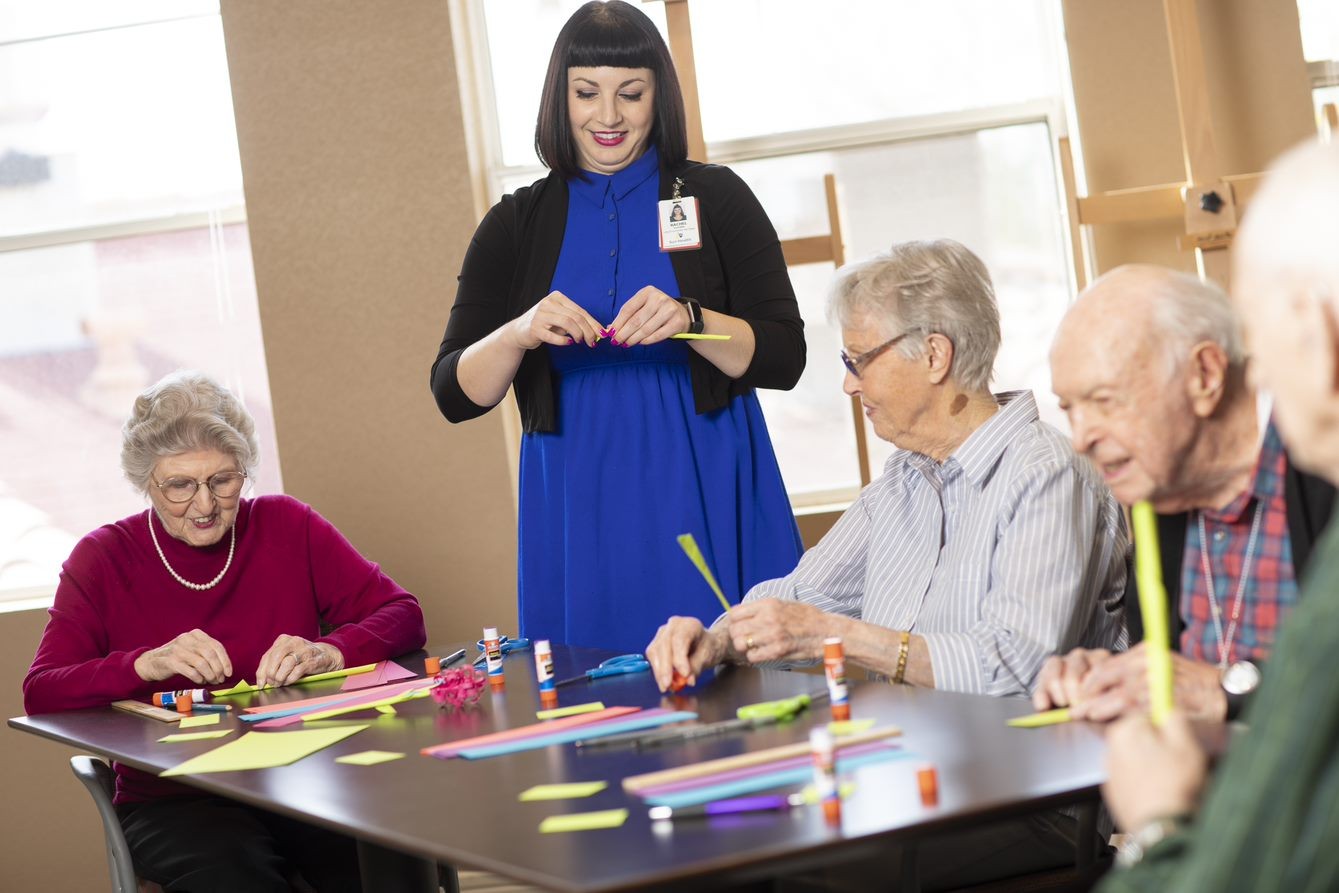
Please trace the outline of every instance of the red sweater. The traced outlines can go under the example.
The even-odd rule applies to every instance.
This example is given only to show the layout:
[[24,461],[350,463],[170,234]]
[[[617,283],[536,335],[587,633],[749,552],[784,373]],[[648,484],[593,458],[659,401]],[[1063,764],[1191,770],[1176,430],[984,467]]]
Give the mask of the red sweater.
[[[23,685],[25,712],[32,714],[101,706],[120,698],[148,700],[152,692],[197,687],[183,675],[147,683],[133,669],[137,657],[196,627],[224,644],[235,674],[218,687],[227,687],[244,678],[253,682],[260,659],[281,633],[337,646],[349,667],[390,658],[424,646],[425,624],[418,601],[366,559],[327,521],[308,506],[288,496],[265,496],[239,504],[234,562],[217,586],[199,593],[181,586],[161,563],[148,530],[150,517],[167,560],[187,580],[202,582],[215,578],[226,562],[230,535],[211,547],[195,548],[168,535],[150,510],[97,529],[82,539],[64,565],[50,617]],[[116,802],[132,802],[188,793],[192,790],[119,764]],[[332,629],[329,635],[319,636],[322,621]]]

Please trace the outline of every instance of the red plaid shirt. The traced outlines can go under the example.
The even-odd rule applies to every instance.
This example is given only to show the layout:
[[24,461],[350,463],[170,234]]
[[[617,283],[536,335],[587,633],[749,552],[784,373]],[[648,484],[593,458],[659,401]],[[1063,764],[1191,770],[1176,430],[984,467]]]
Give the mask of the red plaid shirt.
[[[1228,634],[1250,533],[1258,505],[1264,507],[1245,583],[1238,623],[1227,649],[1227,663],[1240,660],[1262,661],[1271,653],[1277,629],[1298,598],[1287,518],[1285,495],[1286,456],[1278,433],[1272,421],[1266,430],[1252,485],[1220,511],[1201,510],[1208,542],[1209,559],[1224,636]],[[1181,654],[1208,663],[1220,662],[1219,637],[1213,622],[1203,564],[1198,519],[1193,513],[1188,526],[1182,569],[1180,612],[1185,623],[1181,640]]]

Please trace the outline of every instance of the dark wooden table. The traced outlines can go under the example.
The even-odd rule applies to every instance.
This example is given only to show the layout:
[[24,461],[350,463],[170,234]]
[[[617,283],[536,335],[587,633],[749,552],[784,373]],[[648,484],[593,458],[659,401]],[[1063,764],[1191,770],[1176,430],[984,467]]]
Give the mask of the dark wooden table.
[[[436,760],[418,755],[422,747],[534,722],[538,704],[531,651],[509,655],[505,691],[485,691],[478,707],[452,713],[427,699],[401,704],[398,717],[369,720],[369,728],[288,767],[192,776],[178,779],[197,788],[347,833],[359,839],[377,890],[423,881],[424,859],[483,870],[558,891],[597,891],[715,885],[753,880],[851,858],[923,835],[1056,806],[1096,800],[1105,750],[1098,730],[1079,723],[1026,731],[1006,727],[1005,719],[1030,712],[1028,703],[866,683],[853,690],[853,716],[902,727],[901,744],[913,757],[858,769],[839,830],[827,827],[816,808],[652,825],[640,800],[624,793],[619,783],[626,776],[806,739],[810,726],[830,718],[826,703],[786,725],[640,753],[623,750],[580,752],[570,744],[480,761]],[[647,673],[579,683],[560,690],[564,706],[600,699],[608,706],[671,706],[698,711],[702,722],[730,718],[738,705],[823,690],[822,676],[782,671],[727,668],[681,695],[663,700]],[[9,725],[155,773],[221,744],[218,740],[170,745],[156,741],[174,727],[107,708],[10,719]],[[540,835],[538,825],[547,815],[629,807],[630,819],[619,829]],[[606,780],[610,788],[587,799],[520,803],[516,795],[537,783]],[[275,703],[335,692],[338,681],[228,699],[233,704]],[[559,679],[578,673],[609,654],[555,645],[555,670]],[[334,757],[371,749],[406,752],[407,758],[370,767],[337,764]],[[928,808],[920,802],[914,770],[926,761],[938,769],[939,804]],[[422,658],[407,658],[403,665],[421,672]],[[244,725],[229,715],[223,727]],[[448,655],[459,643],[433,652]]]

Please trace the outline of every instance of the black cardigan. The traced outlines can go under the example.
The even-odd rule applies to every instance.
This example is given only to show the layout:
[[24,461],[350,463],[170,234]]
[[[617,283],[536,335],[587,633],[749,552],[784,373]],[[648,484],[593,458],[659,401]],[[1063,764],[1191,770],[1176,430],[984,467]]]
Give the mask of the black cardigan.
[[[1330,519],[1336,489],[1328,482],[1299,470],[1288,460],[1285,470],[1285,501],[1293,564],[1300,591],[1304,571],[1313,547]],[[1159,546],[1167,599],[1170,644],[1173,650],[1178,650],[1184,625],[1179,609],[1182,566],[1190,513],[1158,516]],[[1135,573],[1127,576],[1124,605],[1131,644],[1143,639],[1143,627]]]
[[[682,296],[693,296],[706,308],[746,320],[753,330],[756,346],[752,361],[742,377],[733,380],[694,351],[690,357],[690,375],[698,414],[722,408],[733,398],[758,387],[788,390],[798,382],[806,361],[803,324],[775,230],[754,195],[739,177],[723,166],[687,162],[677,171],[660,170],[660,198],[671,198],[674,177],[683,178],[682,194],[698,198],[703,236],[702,249],[671,252],[671,262]],[[429,380],[440,412],[452,423],[477,417],[492,408],[472,402],[460,388],[456,369],[463,350],[537,304],[549,292],[566,228],[568,189],[562,177],[553,174],[502,199],[483,219],[468,248],[458,280],[457,294]],[[513,381],[525,432],[556,431],[556,390],[546,352],[537,348],[526,353]]]

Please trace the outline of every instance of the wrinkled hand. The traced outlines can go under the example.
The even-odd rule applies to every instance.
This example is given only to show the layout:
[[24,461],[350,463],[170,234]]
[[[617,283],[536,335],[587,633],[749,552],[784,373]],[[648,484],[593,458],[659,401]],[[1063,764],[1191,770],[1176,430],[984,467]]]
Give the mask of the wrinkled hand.
[[1042,667],[1032,697],[1034,708],[1039,711],[1065,707],[1074,708],[1081,699],[1081,687],[1094,667],[1114,656],[1106,649],[1089,649],[1077,648],[1062,656],[1057,655],[1047,658]]
[[1104,797],[1118,824],[1124,831],[1134,831],[1155,820],[1187,814],[1194,809],[1205,783],[1207,771],[1207,757],[1194,736],[1186,716],[1175,710],[1161,728],[1154,727],[1146,715],[1133,714],[1112,725],[1107,733],[1108,753],[1107,759],[1108,779],[1103,788]]
[[226,650],[222,644],[199,629],[194,629],[176,637],[162,646],[146,652],[135,660],[134,669],[143,681],[158,681],[181,675],[198,684],[217,684],[226,680],[232,673],[232,665]]
[[669,689],[676,675],[685,680],[688,685],[695,685],[698,674],[720,663],[728,653],[728,641],[724,630],[706,630],[698,618],[674,616],[661,626],[644,653],[651,666],[655,680],[661,693]]
[[581,342],[593,347],[599,339],[600,324],[577,304],[560,292],[555,291],[550,293],[532,308],[512,322],[510,330],[511,339],[516,346],[524,350],[531,350],[544,343],[560,346]]
[[645,286],[624,304],[609,327],[612,341],[619,346],[629,347],[639,344],[647,345],[661,342],[676,334],[687,332],[691,322],[687,308],[662,291],[652,286]]
[[[1075,719],[1106,721],[1133,711],[1148,712],[1148,686],[1146,650],[1143,642],[1129,651],[1114,656],[1090,670],[1081,686],[1077,703],[1071,710]],[[1218,667],[1214,665],[1192,660],[1176,653],[1171,653],[1175,703],[1190,719],[1221,721],[1226,718],[1226,698],[1221,687]]]
[[832,616],[812,606],[796,602],[771,599],[761,599],[734,606],[728,614],[728,630],[734,650],[753,664],[769,661],[812,661],[823,658],[823,640],[832,635]]
[[327,643],[314,643],[302,637],[281,634],[261,658],[257,671],[256,685],[261,686],[284,686],[294,683],[307,676],[342,669],[344,665],[343,655],[338,649]]

